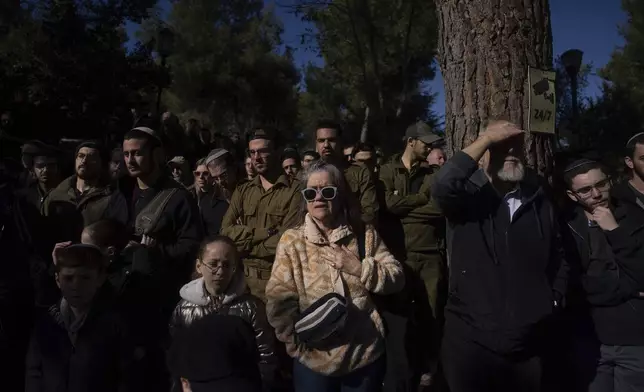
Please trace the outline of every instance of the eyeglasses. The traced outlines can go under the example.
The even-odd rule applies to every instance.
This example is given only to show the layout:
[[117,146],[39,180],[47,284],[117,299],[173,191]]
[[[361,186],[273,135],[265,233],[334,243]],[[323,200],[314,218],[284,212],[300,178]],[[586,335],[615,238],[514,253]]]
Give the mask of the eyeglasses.
[[220,270],[227,270],[234,269],[234,268],[233,264],[227,261],[220,261],[215,264],[210,264],[203,262],[201,262],[201,266],[202,265],[212,273],[214,273]]
[[207,171],[194,171],[193,174],[196,178],[205,178],[209,177],[210,173]]
[[329,201],[334,199],[337,195],[337,187],[331,186],[327,186],[319,189],[313,188],[307,188],[301,191],[304,198],[307,202],[313,202],[316,198],[319,193],[323,200]]
[[582,197],[587,197],[591,195],[593,190],[595,189],[600,192],[607,191],[610,186],[611,182],[609,178],[599,181],[593,185],[585,187],[572,191]]

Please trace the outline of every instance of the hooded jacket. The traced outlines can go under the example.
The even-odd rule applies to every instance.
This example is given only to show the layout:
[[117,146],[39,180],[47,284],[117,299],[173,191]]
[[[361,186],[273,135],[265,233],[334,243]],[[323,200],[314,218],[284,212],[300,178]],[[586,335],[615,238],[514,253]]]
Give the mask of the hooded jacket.
[[265,306],[257,297],[251,295],[247,287],[242,269],[238,269],[226,290],[221,306],[217,307],[212,301],[205,288],[203,278],[196,279],[183,286],[180,291],[181,299],[174,311],[170,323],[170,332],[173,336],[181,329],[185,328],[195,321],[203,318],[207,315],[213,313],[224,315],[231,315],[240,317],[253,327],[257,346],[260,354],[260,369],[264,385],[272,385],[278,367],[275,349],[275,335],[273,329],[267,321]]
[[94,188],[82,195],[77,195],[76,186],[77,177],[73,175],[62,181],[46,198],[42,207],[43,213],[50,221],[50,227],[54,230],[59,241],[78,241],[84,227],[104,219],[113,219],[126,225],[128,218],[128,210],[126,200],[120,192],[112,190],[108,185]]
[[471,337],[476,342],[498,353],[531,353],[539,349],[546,324],[554,309],[556,303],[562,299],[565,292],[568,268],[564,261],[558,224],[552,204],[547,200],[535,174],[528,171],[519,186],[521,205],[511,218],[507,203],[491,184],[472,158],[462,151],[457,153],[438,171],[432,190],[432,195],[448,219],[448,253],[451,265],[448,302],[445,310],[447,323],[446,330]]

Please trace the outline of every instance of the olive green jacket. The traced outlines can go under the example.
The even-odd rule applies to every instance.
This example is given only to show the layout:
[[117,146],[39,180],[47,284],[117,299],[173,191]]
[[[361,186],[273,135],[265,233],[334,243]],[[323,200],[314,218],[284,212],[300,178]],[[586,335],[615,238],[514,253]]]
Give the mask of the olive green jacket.
[[[221,233],[231,238],[237,245],[240,252],[249,259],[258,259],[272,262],[274,258],[278,241],[283,232],[299,223],[300,213],[302,206],[302,199],[299,182],[290,182],[285,174],[280,176],[271,189],[264,191],[259,175],[253,180],[238,186],[232,195],[229,207],[223,219]],[[277,234],[269,236],[269,229],[277,229]]]
[[410,172],[401,162],[401,155],[397,155],[380,168],[380,184],[383,189],[385,202],[389,213],[400,220],[404,234],[404,247],[407,253],[424,253],[433,252],[443,249],[445,225],[445,219],[436,205],[432,202],[430,190],[435,172],[433,168],[423,165],[415,165]]
[[376,191],[374,176],[368,168],[356,164],[352,164],[342,168],[348,184],[352,192],[361,208],[361,214],[363,222],[370,224],[376,225],[378,216],[379,206]]

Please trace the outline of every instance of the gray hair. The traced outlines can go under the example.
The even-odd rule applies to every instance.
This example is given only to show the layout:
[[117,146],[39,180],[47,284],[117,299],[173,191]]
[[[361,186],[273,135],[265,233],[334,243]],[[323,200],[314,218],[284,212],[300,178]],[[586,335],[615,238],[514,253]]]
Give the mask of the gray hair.
[[[337,204],[340,208],[340,213],[343,214],[349,224],[353,226],[354,220],[351,213],[352,208],[350,208],[352,195],[344,175],[342,171],[337,167],[323,160],[319,160],[312,163],[307,170],[305,170],[300,173],[299,180],[302,184],[302,188],[306,188],[309,179],[312,174],[323,172],[328,173],[334,186],[337,187],[337,193],[336,200]],[[300,213],[301,216],[300,223],[304,223],[304,218],[308,212],[306,200],[302,196],[302,205]],[[358,212],[360,209],[358,206]]]

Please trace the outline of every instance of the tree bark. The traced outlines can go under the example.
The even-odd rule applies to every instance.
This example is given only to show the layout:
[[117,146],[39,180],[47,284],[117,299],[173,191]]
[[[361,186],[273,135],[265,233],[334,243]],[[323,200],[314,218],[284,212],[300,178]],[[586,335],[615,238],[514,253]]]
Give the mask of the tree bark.
[[[444,80],[446,104],[445,109],[446,140],[449,155],[467,146],[477,138],[480,130],[488,120],[503,119],[514,122],[528,129],[528,96],[526,87],[529,66],[544,69],[552,69],[552,41],[549,0],[436,0],[439,23],[439,62]],[[525,147],[526,163],[541,174],[550,174],[552,167],[552,135],[527,134]]]

